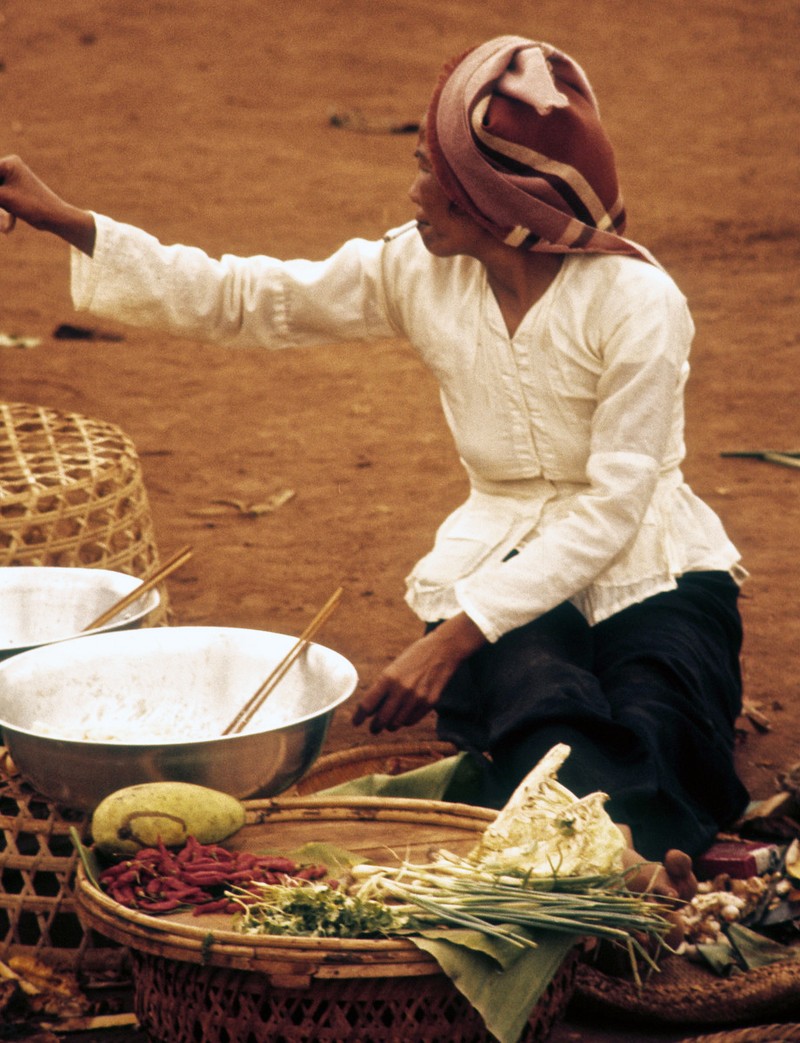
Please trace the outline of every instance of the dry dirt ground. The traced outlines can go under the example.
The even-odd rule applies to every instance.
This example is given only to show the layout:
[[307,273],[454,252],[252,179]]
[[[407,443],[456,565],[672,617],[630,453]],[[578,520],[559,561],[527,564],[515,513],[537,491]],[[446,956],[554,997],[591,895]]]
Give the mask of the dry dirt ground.
[[[744,599],[746,697],[768,717],[769,731],[746,730],[739,752],[740,771],[755,797],[773,793],[776,774],[798,761],[800,623],[795,605],[799,473],[773,463],[722,456],[729,451],[800,448],[797,411],[798,261],[796,142],[800,139],[800,85],[796,50],[800,21],[797,0],[592,0],[522,4],[515,0],[305,0],[150,0],[0,0],[0,153],[17,152],[71,201],[143,226],[166,241],[191,242],[211,252],[323,258],[348,235],[376,236],[409,218],[414,136],[390,131],[419,119],[442,60],[489,36],[511,31],[553,42],[579,59],[593,83],[616,149],[634,237],[652,248],[687,293],[698,326],[688,398],[687,479],[721,514],[751,573]],[[189,542],[196,556],[168,583],[175,623],[247,626],[297,634],[337,585],[346,596],[324,632],[324,641],[354,661],[364,686],[419,630],[403,603],[403,578],[444,515],[464,494],[465,482],[444,425],[432,381],[405,342],[351,343],[299,352],[230,351],[103,323],[73,312],[67,290],[67,249],[55,239],[21,228],[0,246],[0,332],[42,338],[38,347],[0,347],[0,395],[109,420],[125,429],[139,449],[162,557]],[[343,714],[333,723],[328,750],[373,741]],[[294,496],[272,513],[245,512],[217,501],[258,506],[286,489]],[[67,342],[52,335],[63,322],[92,327],[94,339]],[[362,129],[337,127],[336,114],[361,115]],[[413,731],[423,739],[433,734],[427,721]]]

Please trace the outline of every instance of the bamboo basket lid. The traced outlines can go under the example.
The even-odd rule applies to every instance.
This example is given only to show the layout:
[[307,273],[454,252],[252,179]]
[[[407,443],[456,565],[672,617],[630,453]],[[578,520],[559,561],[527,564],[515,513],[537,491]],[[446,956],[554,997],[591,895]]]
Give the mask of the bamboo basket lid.
[[[137,450],[129,436],[115,424],[70,411],[66,412],[35,404],[0,401],[0,566],[60,566],[105,568],[144,578],[158,567],[159,557],[147,491]],[[168,593],[164,584],[160,585],[161,603],[152,616],[151,625],[162,625],[170,618]]]
[[[317,979],[408,977],[441,973],[435,960],[405,939],[329,939],[242,935],[230,929],[230,915],[183,912],[155,917],[122,906],[94,886],[80,866],[76,883],[76,900],[83,924],[135,951],[170,960],[263,973],[276,985],[301,987]],[[465,854],[497,813],[488,809],[452,803],[394,798],[297,798],[247,802],[247,824],[225,845],[233,850],[290,853],[308,843],[332,843],[380,864],[428,860],[431,849],[441,848]]]

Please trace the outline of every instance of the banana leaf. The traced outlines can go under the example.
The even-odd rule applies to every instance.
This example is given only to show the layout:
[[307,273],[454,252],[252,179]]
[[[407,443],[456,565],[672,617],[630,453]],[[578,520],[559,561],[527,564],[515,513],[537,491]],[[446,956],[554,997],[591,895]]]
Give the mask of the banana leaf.
[[517,1043],[534,1009],[570,951],[580,940],[574,936],[526,932],[536,944],[535,948],[520,949],[507,943],[496,942],[477,931],[427,931],[409,938],[417,947],[433,956],[457,988],[480,1014],[489,1032],[501,1043]]

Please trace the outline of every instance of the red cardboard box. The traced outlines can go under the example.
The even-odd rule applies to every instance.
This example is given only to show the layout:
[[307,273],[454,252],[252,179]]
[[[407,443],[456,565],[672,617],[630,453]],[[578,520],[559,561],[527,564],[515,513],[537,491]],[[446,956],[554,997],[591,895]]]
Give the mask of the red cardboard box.
[[721,841],[715,843],[702,855],[694,860],[694,871],[699,880],[709,880],[721,874],[726,874],[733,878],[742,879],[761,875],[777,867],[780,860],[780,852],[776,845],[761,843],[754,841]]

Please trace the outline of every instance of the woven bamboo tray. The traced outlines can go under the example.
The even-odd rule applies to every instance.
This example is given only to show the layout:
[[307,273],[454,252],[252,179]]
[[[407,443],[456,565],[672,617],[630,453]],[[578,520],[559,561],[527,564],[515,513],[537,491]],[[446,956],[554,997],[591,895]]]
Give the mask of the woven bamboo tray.
[[[0,402],[0,565],[98,567],[143,577],[158,568],[159,558],[139,458],[129,437],[114,424],[32,404]],[[156,626],[168,617],[167,591],[161,587],[161,604],[148,622]]]
[[800,1023],[773,1023],[749,1027],[730,1031],[726,1031],[684,1039],[681,1043],[780,1043],[785,1040],[794,1043],[800,1042]]
[[378,773],[394,776],[428,765],[456,753],[456,748],[447,743],[432,741],[389,742],[354,747],[321,756],[307,774],[295,784],[292,795],[309,795],[364,776]]
[[[745,1025],[761,1020],[789,1019],[800,1017],[800,959],[782,960],[763,967],[723,978],[699,965],[680,957],[670,957],[661,962],[659,973],[651,976],[642,990],[630,979],[607,975],[588,965],[581,965],[578,970],[574,998],[575,1008],[590,1015],[652,1026],[699,1025],[718,1027]],[[765,1041],[771,1038],[765,1035],[759,1038]]]
[[[19,955],[33,956],[51,966],[65,967],[78,972],[106,973],[111,979],[128,980],[131,973],[127,948],[83,925],[78,914],[74,891],[77,856],[69,836],[70,827],[75,827],[84,840],[88,835],[89,817],[78,811],[59,806],[37,792],[18,775],[5,749],[0,745],[0,961]],[[391,775],[417,768],[454,752],[448,744],[400,742],[365,746],[321,756],[311,771],[294,787],[293,794],[306,795],[378,770]]]
[[[229,916],[180,914],[156,918],[124,908],[96,889],[79,869],[75,894],[84,924],[128,947],[132,954],[136,1014],[146,1033],[159,1043],[221,1043],[244,1040],[326,1041],[361,1040],[368,1043],[490,1040],[481,1018],[441,971],[434,959],[406,940],[322,939],[240,935],[230,930]],[[300,798],[248,803],[248,822],[230,842],[235,849],[292,851],[308,842],[332,842],[375,861],[395,863],[404,858],[426,859],[431,848],[467,851],[496,813],[475,807],[429,801],[371,798]],[[575,960],[568,959],[532,1015],[523,1039],[544,1041],[566,1007],[572,987]]]

